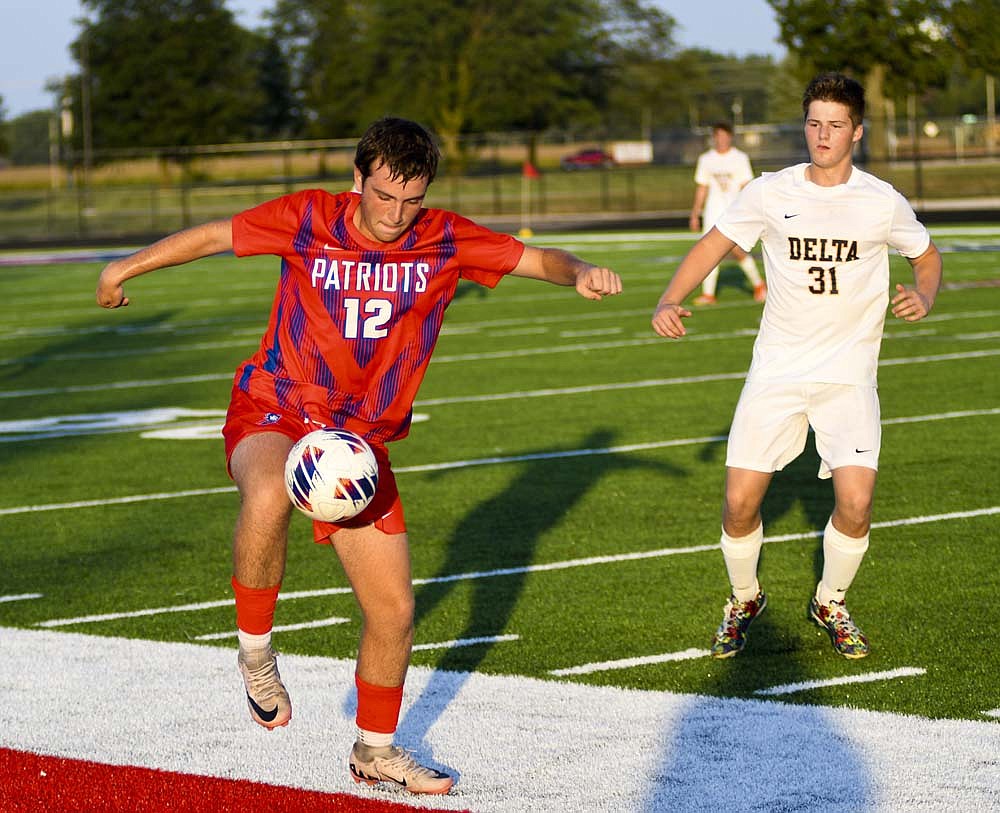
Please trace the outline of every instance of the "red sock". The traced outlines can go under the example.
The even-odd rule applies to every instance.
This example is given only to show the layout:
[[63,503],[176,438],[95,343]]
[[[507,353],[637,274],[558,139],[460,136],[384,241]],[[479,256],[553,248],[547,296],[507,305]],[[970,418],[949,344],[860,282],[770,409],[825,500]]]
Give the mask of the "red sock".
[[233,577],[231,581],[236,601],[236,616],[238,629],[251,634],[264,634],[271,631],[280,585],[264,589],[249,588],[241,584]]
[[403,694],[403,686],[393,687],[382,687],[369,684],[364,681],[356,674],[355,679],[358,695],[358,707],[356,721],[358,728],[379,733],[391,734],[396,731]]

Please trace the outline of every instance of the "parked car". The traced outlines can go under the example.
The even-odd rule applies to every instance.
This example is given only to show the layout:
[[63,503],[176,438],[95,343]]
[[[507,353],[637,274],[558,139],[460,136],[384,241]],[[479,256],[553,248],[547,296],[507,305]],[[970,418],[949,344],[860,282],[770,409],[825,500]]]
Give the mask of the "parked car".
[[585,149],[563,157],[560,162],[562,169],[567,170],[606,168],[614,166],[615,162],[611,155],[600,149]]

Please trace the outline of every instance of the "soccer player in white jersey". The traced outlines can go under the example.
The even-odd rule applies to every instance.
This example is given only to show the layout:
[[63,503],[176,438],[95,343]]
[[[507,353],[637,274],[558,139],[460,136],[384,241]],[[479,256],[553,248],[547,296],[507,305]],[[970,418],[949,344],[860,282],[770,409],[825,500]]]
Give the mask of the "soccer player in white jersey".
[[[717,122],[712,127],[712,138],[713,148],[701,154],[697,161],[695,175],[696,190],[689,221],[690,230],[707,233],[740,191],[754,176],[749,158],[744,152],[732,146],[733,128],[726,122]],[[752,286],[755,301],[762,302],[766,299],[766,285],[761,277],[754,259],[750,253],[736,245],[730,254],[738,263]],[[708,275],[702,283],[702,293],[693,301],[698,305],[711,305],[717,302],[716,294],[719,272],[718,264]]]
[[[824,74],[811,81],[804,94],[805,132],[810,161],[751,181],[710,231],[686,255],[658,303],[651,324],[662,337],[679,338],[686,334],[682,320],[692,314],[680,304],[735,244],[748,249],[761,239],[769,290],[748,376],[737,406],[729,436],[721,547],[732,589],[711,648],[712,655],[723,659],[743,650],[749,625],[767,602],[756,575],[763,534],[761,506],[773,475],[803,452],[808,426],[812,425],[821,462],[818,477],[833,479],[834,509],[823,533],[823,571],[809,606],[809,616],[829,633],[835,650],[847,659],[867,656],[870,645],[846,609],[845,596],[867,551],[881,436],[876,373],[887,302],[894,317],[913,323],[927,315],[934,303],[942,276],[941,256],[905,199],[892,186],[853,166],[852,151],[863,135],[864,89],[842,74]],[[910,261],[915,286],[896,285],[889,301],[889,246]]]

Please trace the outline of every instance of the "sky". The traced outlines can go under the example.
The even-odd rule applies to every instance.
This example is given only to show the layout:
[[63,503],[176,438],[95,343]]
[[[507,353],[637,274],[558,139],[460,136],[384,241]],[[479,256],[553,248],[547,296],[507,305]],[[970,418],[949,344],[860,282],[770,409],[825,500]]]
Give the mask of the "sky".
[[[73,21],[83,14],[79,0],[4,0],[4,9],[0,26],[0,93],[6,120],[34,110],[51,108],[55,100],[44,88],[48,80],[77,72],[78,67],[69,54],[69,46],[80,31]],[[671,15],[678,22],[674,37],[680,47],[704,47],[720,53],[742,56],[750,53],[782,56],[785,50],[777,43],[778,29],[773,10],[764,0],[715,0],[711,2],[693,2],[689,0],[656,0],[654,4]],[[275,0],[227,0],[227,5],[235,13],[239,24],[252,28],[259,24],[261,11],[274,5]]]

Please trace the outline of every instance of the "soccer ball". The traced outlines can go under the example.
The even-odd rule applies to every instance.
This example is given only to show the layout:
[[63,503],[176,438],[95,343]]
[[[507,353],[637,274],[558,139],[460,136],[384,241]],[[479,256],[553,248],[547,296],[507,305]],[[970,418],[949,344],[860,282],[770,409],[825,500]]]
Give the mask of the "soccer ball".
[[372,449],[364,439],[352,432],[343,429],[323,428],[309,433],[299,440],[289,452],[285,466],[285,484],[288,495],[295,507],[313,519],[325,522],[338,522],[352,518],[364,510],[375,496],[378,480],[378,464]]

